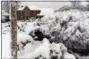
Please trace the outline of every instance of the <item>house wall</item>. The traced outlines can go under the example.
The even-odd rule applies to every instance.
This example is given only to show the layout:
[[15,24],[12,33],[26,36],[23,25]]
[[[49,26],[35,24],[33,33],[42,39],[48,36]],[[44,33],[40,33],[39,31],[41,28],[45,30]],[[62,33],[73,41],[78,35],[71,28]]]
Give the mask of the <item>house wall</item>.
[[24,20],[22,19],[27,20],[32,17],[36,17],[37,15],[38,14],[42,11],[38,10],[31,10],[27,7],[25,7],[24,10],[20,11],[17,11],[17,19],[20,20]]

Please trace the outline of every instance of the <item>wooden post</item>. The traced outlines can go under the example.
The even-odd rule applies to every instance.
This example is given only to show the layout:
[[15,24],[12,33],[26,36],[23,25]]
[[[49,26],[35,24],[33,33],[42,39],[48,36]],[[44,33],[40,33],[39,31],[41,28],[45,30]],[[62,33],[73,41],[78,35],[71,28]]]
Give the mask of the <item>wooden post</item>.
[[17,7],[16,8],[17,2],[16,1],[12,1],[11,4],[11,37],[12,43],[11,41],[11,46],[12,52],[11,50],[13,58],[13,59],[17,59],[17,15],[16,11]]

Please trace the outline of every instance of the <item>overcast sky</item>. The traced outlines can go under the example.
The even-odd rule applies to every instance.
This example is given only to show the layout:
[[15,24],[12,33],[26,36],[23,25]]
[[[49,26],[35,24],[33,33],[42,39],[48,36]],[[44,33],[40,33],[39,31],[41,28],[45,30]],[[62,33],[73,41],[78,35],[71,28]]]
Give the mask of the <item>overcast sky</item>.
[[66,5],[70,5],[70,2],[25,2],[21,3],[24,4],[27,5],[25,4],[33,5],[44,8],[49,8],[58,9],[62,6]]
[[[69,1],[71,0],[31,0],[33,1],[64,1],[64,2],[24,2],[24,4],[37,5],[35,6],[46,8],[47,7],[55,9],[59,9],[61,7],[65,5],[66,7],[66,5],[70,5],[70,2],[66,2],[65,1]],[[82,1],[86,1],[84,0],[79,0]],[[32,1],[30,0],[28,0],[30,1]],[[76,0],[76,1],[77,1],[78,0]]]
[[[24,4],[35,5],[36,6],[44,8],[48,8],[49,6],[49,8],[58,9],[63,6],[66,5],[70,5],[70,2],[41,2],[44,1],[71,1],[69,0],[16,0],[19,1],[26,1],[22,3]],[[86,1],[84,0],[79,0],[82,1]],[[40,2],[36,2],[37,1],[42,1]],[[35,1],[35,2],[31,2],[31,1]],[[10,1],[11,0],[9,0],[9,1]],[[78,0],[76,0],[76,1],[77,1]],[[27,1],[28,1],[28,2],[27,3]]]

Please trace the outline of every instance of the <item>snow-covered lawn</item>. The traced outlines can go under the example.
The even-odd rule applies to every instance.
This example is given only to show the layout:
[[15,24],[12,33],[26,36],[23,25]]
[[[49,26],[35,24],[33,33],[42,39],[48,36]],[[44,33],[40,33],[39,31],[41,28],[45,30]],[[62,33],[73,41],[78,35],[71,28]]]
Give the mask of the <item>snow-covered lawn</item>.
[[11,35],[10,30],[11,32],[9,25],[8,27],[9,23],[2,23],[2,34],[1,32],[2,36],[2,58],[11,58]]

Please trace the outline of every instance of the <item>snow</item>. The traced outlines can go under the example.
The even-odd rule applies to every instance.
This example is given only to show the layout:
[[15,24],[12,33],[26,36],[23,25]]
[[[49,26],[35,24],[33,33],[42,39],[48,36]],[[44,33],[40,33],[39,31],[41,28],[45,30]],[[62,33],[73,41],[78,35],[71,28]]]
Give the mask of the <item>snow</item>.
[[64,59],[77,59],[74,55],[67,52],[67,48],[62,44],[60,44],[61,46],[62,56],[63,54]]
[[[65,59],[67,58],[71,58],[76,59],[74,55],[67,52],[67,49],[63,43],[56,43],[56,42],[50,43],[51,40],[55,41],[58,40],[57,42],[59,42],[63,40],[63,41],[67,40],[71,40],[75,41],[75,40],[77,41],[82,39],[80,37],[85,40],[83,43],[87,43],[85,42],[88,41],[89,37],[89,12],[87,11],[71,10],[67,11],[65,11],[61,12],[61,11],[53,13],[52,14],[48,13],[47,14],[47,16],[41,19],[37,19],[31,22],[25,21],[26,22],[19,21],[17,22],[18,28],[18,35],[17,33],[18,42],[17,40],[19,47],[18,54],[18,58],[31,58],[33,59],[38,57],[41,58],[51,58],[53,56],[58,56],[58,58],[61,58],[62,55]],[[10,27],[10,23],[2,23],[2,52],[3,52],[2,54],[3,58],[10,58],[11,56],[11,50],[10,46],[11,40]],[[36,31],[34,30],[38,30],[37,29],[41,30],[44,35],[48,35],[52,38],[51,39],[45,38],[41,41],[35,41],[31,35],[29,34]],[[47,13],[45,11],[46,11],[48,10],[42,9],[45,10],[43,13]],[[53,52],[52,54],[50,51],[51,49]],[[48,14],[49,14],[51,15],[49,16]],[[39,25],[39,26],[37,25],[38,23]],[[64,56],[63,54],[64,52]]]
[[34,5],[30,5],[29,7],[28,5],[29,9],[34,10],[39,10],[40,8]]
[[51,45],[51,49],[55,52],[51,55],[54,56],[58,56],[59,59],[62,55],[62,52],[60,48],[61,48],[62,44],[61,46],[61,43],[55,44],[57,43],[52,43]]
[[27,23],[27,27],[26,25],[25,31],[26,33],[30,33],[31,31],[37,29],[35,28],[39,28],[34,26],[36,25],[32,25],[35,23],[31,22],[33,23]]
[[26,40],[29,41],[33,41],[32,37],[28,35],[27,34],[22,32],[18,32],[17,37],[18,41],[17,39],[17,44],[21,44],[19,43],[24,42],[22,43],[26,42]]
[[2,16],[2,20],[6,19],[6,17],[4,16]]
[[21,6],[16,10],[23,10],[25,7],[26,6]]
[[87,6],[88,2],[82,2],[80,3],[84,6]]
[[24,55],[28,53],[31,53],[34,49],[33,45],[30,43],[29,43],[24,47],[24,51],[22,48],[23,45],[20,44],[19,49],[20,47],[20,51],[18,51],[18,56],[22,56],[21,59],[22,57],[25,58]]
[[1,20],[4,21],[5,21],[7,15],[8,16],[10,15],[4,10],[2,10],[2,16]]
[[65,53],[64,54],[64,59],[76,59],[76,58],[73,54]]
[[52,16],[50,15],[54,13],[54,9],[50,8],[43,8],[33,5],[29,5],[25,4],[27,5],[22,5],[16,10],[23,10],[26,6],[31,10],[41,10],[41,13],[40,14],[36,14],[39,15],[50,16]]
[[2,10],[2,15],[4,16],[8,16],[9,14],[4,10]]
[[41,13],[37,15],[43,15],[48,17],[52,15],[54,12],[55,11],[51,8],[42,8],[38,9],[41,10]]
[[26,6],[31,10],[39,10],[39,7],[38,7],[34,5],[22,5],[16,10],[23,10]]
[[[3,27],[2,30],[3,30],[2,32],[2,58],[11,58],[11,49],[10,49],[11,48],[11,35],[10,32],[6,31],[9,30],[9,28],[6,28],[4,27],[4,29],[7,29],[7,30],[3,30]],[[5,24],[3,24],[5,26]],[[3,33],[4,32],[4,33]]]
[[[50,54],[49,45],[49,41],[48,40],[44,38],[43,43],[40,45],[30,53],[31,52],[29,52],[29,55],[28,52],[28,48],[29,50],[30,51],[31,48],[32,51],[32,47],[34,46],[30,47],[30,49],[28,47],[26,48],[25,46],[27,53],[27,54],[24,55],[19,57],[20,59],[20,57],[23,58],[35,58],[41,55],[46,58],[49,58],[49,52]],[[28,46],[29,46],[30,45],[25,45]]]

